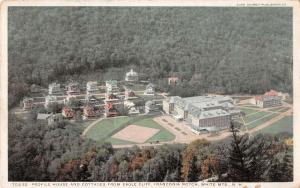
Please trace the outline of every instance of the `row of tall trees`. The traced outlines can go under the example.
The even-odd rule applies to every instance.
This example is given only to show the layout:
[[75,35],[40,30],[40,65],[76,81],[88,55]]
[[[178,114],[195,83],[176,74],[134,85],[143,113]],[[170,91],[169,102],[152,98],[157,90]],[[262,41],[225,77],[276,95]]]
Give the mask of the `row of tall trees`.
[[183,144],[165,145],[156,147],[140,148],[136,147],[119,149],[113,149],[110,143],[96,143],[90,140],[82,139],[80,136],[82,129],[79,125],[63,122],[49,126],[36,123],[28,123],[14,118],[10,120],[9,129],[9,148],[8,153],[9,171],[9,181],[152,181],[167,181],[171,182],[188,181],[198,181],[215,177],[215,181],[241,181],[246,182],[269,181],[293,181],[293,176],[292,147],[285,144],[284,139],[290,135],[280,135],[276,136],[260,135],[253,137],[249,137],[249,135],[239,135],[232,129],[232,138],[227,141],[212,143],[205,140],[197,140],[187,145]]

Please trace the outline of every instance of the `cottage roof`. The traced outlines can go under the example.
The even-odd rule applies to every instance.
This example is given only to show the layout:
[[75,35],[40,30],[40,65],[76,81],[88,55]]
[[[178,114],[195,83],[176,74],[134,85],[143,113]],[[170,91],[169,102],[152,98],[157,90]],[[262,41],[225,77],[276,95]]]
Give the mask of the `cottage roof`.
[[78,86],[80,84],[77,82],[71,81],[73,82],[68,83],[68,86]]
[[274,90],[270,90],[270,91],[265,93],[264,95],[267,96],[278,96],[278,92]]
[[262,101],[267,102],[265,101],[277,100],[281,100],[281,96],[277,96],[267,95],[262,95],[260,96],[255,96],[255,100]]
[[204,119],[216,117],[225,116],[231,115],[229,113],[224,110],[220,109],[215,109],[217,110],[211,110],[202,112],[198,117],[200,119]]
[[54,82],[54,83],[49,84],[49,88],[56,87],[60,87],[60,84]]
[[97,82],[95,81],[89,81],[88,83],[87,81],[87,86],[97,86]]
[[154,84],[150,83],[146,86],[146,89],[150,88],[154,88],[155,87]]
[[71,107],[66,106],[64,107],[63,107],[62,111],[65,113],[66,117],[73,117],[74,116],[74,112],[73,109],[69,108]]
[[133,70],[132,68],[129,73],[128,71],[126,74],[126,76],[138,76],[138,73],[134,71]]

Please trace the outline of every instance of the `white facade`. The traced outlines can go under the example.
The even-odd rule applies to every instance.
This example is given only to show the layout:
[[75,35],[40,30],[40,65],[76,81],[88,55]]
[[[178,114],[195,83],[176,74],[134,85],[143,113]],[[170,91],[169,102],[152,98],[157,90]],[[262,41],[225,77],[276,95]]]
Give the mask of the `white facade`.
[[28,110],[33,108],[33,98],[27,98],[29,97],[23,99],[23,110]]
[[155,88],[153,84],[149,83],[146,87],[145,92],[144,90],[144,95],[155,95]]
[[58,100],[57,102],[57,97],[56,96],[48,95],[45,99],[45,106],[44,104],[45,108],[48,108],[50,106],[48,105],[57,104]]
[[60,84],[54,83],[53,83],[49,85],[49,89],[48,94],[50,95],[61,94],[61,88]]
[[109,80],[107,81],[106,82],[106,91],[107,93],[111,93],[115,94],[113,93],[118,93],[119,91],[118,84],[117,86],[117,81],[115,80]]
[[70,95],[75,95],[80,93],[80,90],[79,83],[75,82],[72,82],[68,84],[67,87],[67,94]]
[[99,91],[99,89],[97,85],[97,82],[89,81],[91,82],[87,82],[86,89],[88,95],[91,94],[93,94]]
[[133,71],[133,69],[131,69],[130,72],[127,72],[125,77],[125,81],[130,81],[130,82],[134,81],[138,81],[138,73]]

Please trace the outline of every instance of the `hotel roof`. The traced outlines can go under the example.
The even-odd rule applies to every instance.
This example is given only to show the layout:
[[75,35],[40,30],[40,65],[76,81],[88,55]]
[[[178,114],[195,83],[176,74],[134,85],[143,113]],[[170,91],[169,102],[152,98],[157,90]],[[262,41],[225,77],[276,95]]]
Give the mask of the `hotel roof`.
[[229,113],[224,110],[220,109],[221,107],[230,108],[235,107],[231,104],[232,100],[230,97],[226,96],[215,95],[211,95],[209,96],[198,96],[194,97],[182,98],[178,96],[173,96],[169,98],[169,103],[174,103],[180,107],[180,108],[186,110],[184,111],[189,111],[190,114],[200,119],[213,118],[211,117],[224,116],[229,115]]

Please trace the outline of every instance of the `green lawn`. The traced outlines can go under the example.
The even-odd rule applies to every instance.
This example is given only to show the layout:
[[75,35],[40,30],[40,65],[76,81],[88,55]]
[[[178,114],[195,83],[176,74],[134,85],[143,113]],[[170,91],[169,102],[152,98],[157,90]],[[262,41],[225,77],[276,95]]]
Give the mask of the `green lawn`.
[[247,123],[248,123],[260,118],[268,114],[271,114],[267,112],[258,112],[258,113],[248,116],[244,118],[246,124]]
[[260,125],[264,123],[277,116],[279,114],[270,114],[272,115],[263,118],[259,120],[249,124],[247,126],[249,130],[255,128],[255,127]]
[[247,115],[258,111],[258,110],[248,108],[244,108],[240,107],[240,108],[246,115],[247,117]]
[[293,116],[287,116],[275,122],[271,125],[257,132],[257,133],[272,134],[274,135],[275,134],[283,132],[287,132],[293,134]]
[[273,112],[277,111],[281,111],[279,110],[284,109],[284,107],[275,107],[277,108],[272,108],[267,111],[269,111]]
[[148,118],[135,122],[135,125],[139,125],[145,127],[153,128],[158,129],[160,129],[160,131],[145,142],[162,141],[170,141],[175,139],[175,135],[174,135],[164,128],[158,124],[150,118]]
[[125,123],[132,119],[132,117],[119,117],[115,118],[111,118],[105,119],[99,122],[95,125],[88,131],[86,135],[88,139],[89,138],[98,141],[98,140],[102,140],[106,138],[115,130],[122,126]]
[[291,108],[284,108],[278,111],[279,112],[285,112],[289,110]]
[[114,145],[121,145],[132,144],[136,144],[134,142],[126,141],[128,140],[123,140],[115,138],[109,137],[111,138],[106,139],[105,141],[109,142]]
[[257,108],[260,108],[258,106],[252,105],[242,105],[242,107]]
[[144,96],[144,91],[136,91],[135,94],[137,95]]

